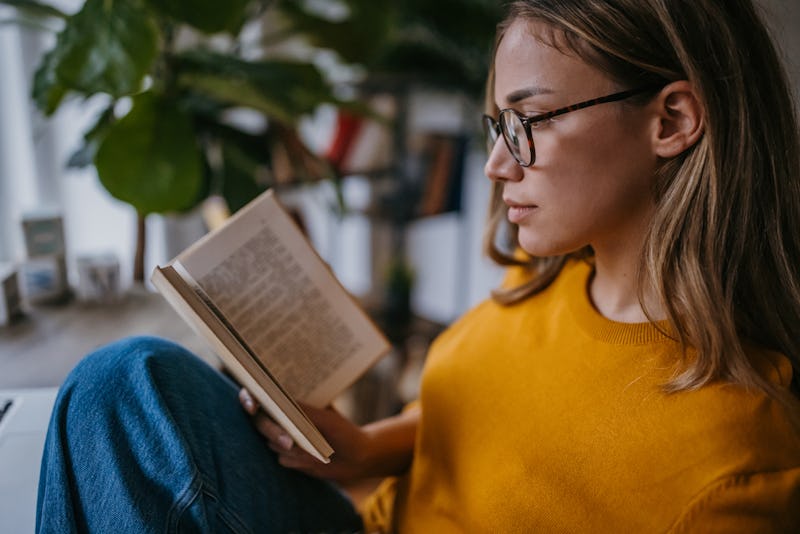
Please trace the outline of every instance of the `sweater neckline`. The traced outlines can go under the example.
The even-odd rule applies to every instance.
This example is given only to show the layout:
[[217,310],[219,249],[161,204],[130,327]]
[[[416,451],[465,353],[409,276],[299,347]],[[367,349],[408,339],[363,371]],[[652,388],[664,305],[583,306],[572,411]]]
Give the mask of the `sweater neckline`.
[[611,320],[602,315],[595,307],[591,301],[589,294],[589,283],[594,271],[593,266],[585,262],[577,262],[572,266],[566,266],[564,275],[570,310],[579,327],[589,336],[599,341],[612,344],[627,345],[634,345],[672,341],[663,331],[669,326],[667,321],[635,323],[627,323]]

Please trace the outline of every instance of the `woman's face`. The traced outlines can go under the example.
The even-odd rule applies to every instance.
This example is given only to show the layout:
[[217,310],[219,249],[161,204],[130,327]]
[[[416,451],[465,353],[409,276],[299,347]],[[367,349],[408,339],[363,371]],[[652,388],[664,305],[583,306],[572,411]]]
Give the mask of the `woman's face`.
[[[645,106],[617,103],[601,104],[565,114],[540,124],[532,131],[536,154],[535,162],[530,167],[521,167],[509,152],[502,138],[498,139],[485,166],[486,176],[502,184],[504,202],[509,205],[508,219],[519,226],[520,246],[529,253],[538,256],[561,255],[592,244],[596,254],[639,245],[652,213],[653,205],[651,188],[657,161],[650,142],[657,124]],[[527,117],[632,88],[619,86],[599,70],[573,55],[567,55],[535,38],[545,27],[535,22],[517,21],[509,27],[498,48],[495,63],[495,100],[499,109],[512,108]]]

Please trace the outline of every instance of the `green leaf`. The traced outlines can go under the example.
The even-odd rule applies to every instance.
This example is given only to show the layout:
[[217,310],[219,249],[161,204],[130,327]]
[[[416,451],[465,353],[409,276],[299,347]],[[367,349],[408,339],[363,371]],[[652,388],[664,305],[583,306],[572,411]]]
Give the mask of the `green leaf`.
[[99,115],[95,123],[83,136],[83,145],[71,155],[68,161],[67,166],[71,168],[82,168],[93,164],[96,154],[101,142],[105,137],[110,128],[114,123],[114,102]]
[[202,157],[196,141],[190,118],[176,107],[173,101],[160,97],[148,92],[135,97],[130,113],[115,123],[107,133],[98,150],[95,162],[101,182],[111,195],[134,206],[141,215],[190,209],[199,201],[204,183]]
[[267,131],[255,134],[241,131],[234,127],[210,120],[206,117],[195,115],[195,123],[199,126],[201,138],[212,139],[220,149],[220,158],[215,158],[215,164],[213,168],[214,182],[213,192],[222,195],[231,211],[235,212],[275,182],[270,170],[271,164],[270,137]]
[[334,95],[317,68],[311,64],[285,61],[270,61],[250,62],[231,56],[206,52],[183,55],[175,61],[179,84],[192,91],[227,103],[232,106],[243,106],[253,108],[287,123],[295,123],[301,115],[311,113],[322,102],[336,102]]
[[60,60],[61,50],[57,47],[48,52],[44,55],[40,64],[34,75],[32,91],[32,96],[38,108],[47,115],[54,113],[59,106],[67,92],[67,87],[60,82],[56,73],[56,68]]
[[133,94],[141,89],[143,78],[150,70],[158,52],[158,31],[151,16],[136,1],[114,0],[87,0],[82,9],[75,15],[67,18],[65,27],[58,35],[56,45],[44,58],[35,76],[34,89],[34,100],[49,115],[57,108],[66,92],[72,90],[87,96],[101,92],[117,97]]
[[379,57],[385,44],[390,37],[397,18],[398,4],[368,0],[344,0],[349,15],[343,20],[331,20],[315,13],[308,9],[305,3],[294,0],[278,0],[277,6],[289,22],[292,30],[306,36],[313,45],[334,50],[347,62],[368,65]]
[[147,0],[148,4],[163,14],[181,22],[186,23],[206,33],[212,33],[227,31],[235,35],[239,32],[245,20],[245,9],[250,0]]
[[345,61],[363,64],[371,75],[381,75],[389,80],[398,78],[464,90],[476,95],[482,94],[496,25],[502,16],[502,3],[495,0],[409,0],[389,3],[370,0],[337,0],[347,7],[348,15],[342,19],[331,20],[312,9],[316,2],[300,2],[296,0],[277,0],[277,6],[288,21],[289,29],[304,34],[314,46],[335,50]]
[[393,38],[378,67],[392,71],[397,70],[409,72],[417,71],[417,75],[447,86],[466,84],[470,91],[477,94],[482,94],[489,64],[496,26],[503,14],[502,4],[493,0],[439,0],[435,3],[424,0],[406,0],[404,4],[405,11],[402,25],[393,34]]
[[267,172],[267,168],[260,165],[258,161],[254,160],[243,150],[234,144],[224,143],[223,148],[223,167],[221,171],[222,186],[221,191],[231,212],[236,212],[259,194],[264,191],[269,184],[259,183],[258,175]]

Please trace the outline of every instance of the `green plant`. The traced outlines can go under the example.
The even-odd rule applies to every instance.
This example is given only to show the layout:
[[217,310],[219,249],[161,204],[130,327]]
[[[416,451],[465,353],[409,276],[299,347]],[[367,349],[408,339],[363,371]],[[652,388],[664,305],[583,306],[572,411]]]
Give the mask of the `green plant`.
[[[482,95],[488,67],[495,26],[502,14],[501,3],[496,0],[383,0],[324,0],[320,1],[276,0],[289,23],[288,31],[300,33],[316,46],[335,50],[345,62],[364,65],[370,77],[387,77],[392,82],[400,81],[425,84],[462,92],[476,98]],[[339,6],[338,17],[327,16],[312,7],[320,4]]]
[[[70,15],[46,4],[30,0],[0,0],[17,8],[26,18],[51,19],[59,24],[55,47],[44,56],[35,76],[32,95],[38,107],[49,116],[68,98],[104,95],[108,105],[84,135],[84,143],[69,160],[72,166],[95,164],[101,182],[111,195],[132,205],[140,219],[134,277],[143,279],[144,219],[148,214],[188,211],[212,193],[224,196],[233,211],[276,182],[334,177],[330,166],[306,147],[295,131],[296,121],[324,103],[359,109],[353,102],[343,102],[312,59],[287,56],[283,44],[300,36],[314,47],[334,50],[342,62],[362,64],[368,76],[402,77],[480,93],[493,28],[486,20],[497,16],[498,7],[488,0],[445,0],[435,3],[413,0],[385,2],[369,0],[86,0],[80,10]],[[261,128],[243,128],[229,118],[231,110],[244,108],[264,118]],[[245,38],[249,30],[261,39]]]

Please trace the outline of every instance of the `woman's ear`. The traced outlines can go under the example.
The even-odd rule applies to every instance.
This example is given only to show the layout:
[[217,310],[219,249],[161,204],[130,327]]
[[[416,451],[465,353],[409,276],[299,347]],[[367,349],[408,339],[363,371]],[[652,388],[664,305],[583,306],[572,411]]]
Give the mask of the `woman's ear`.
[[704,109],[692,86],[688,81],[683,80],[671,83],[663,88],[655,100],[656,110],[659,122],[656,135],[653,141],[655,153],[662,158],[672,158],[683,152],[695,144],[702,137],[704,130]]

